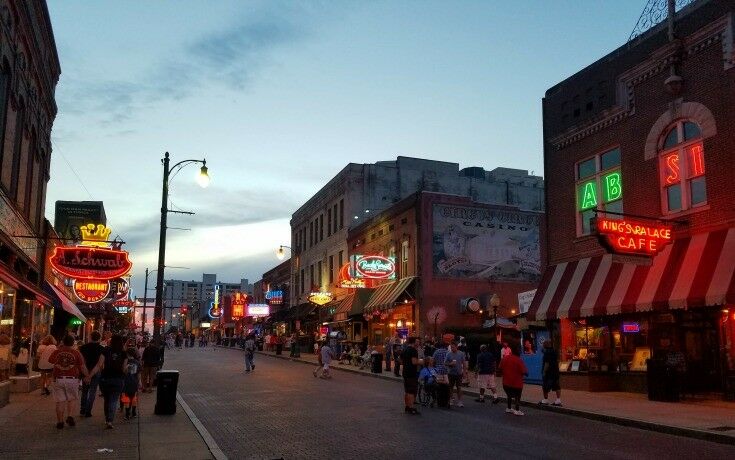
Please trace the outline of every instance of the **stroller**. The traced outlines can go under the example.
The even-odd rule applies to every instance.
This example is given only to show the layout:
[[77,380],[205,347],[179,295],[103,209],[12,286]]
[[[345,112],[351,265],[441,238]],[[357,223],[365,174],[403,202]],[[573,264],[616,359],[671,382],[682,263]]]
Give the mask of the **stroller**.
[[372,353],[371,355],[372,350],[368,348],[363,355],[357,357],[357,366],[362,370],[371,368],[372,360]]

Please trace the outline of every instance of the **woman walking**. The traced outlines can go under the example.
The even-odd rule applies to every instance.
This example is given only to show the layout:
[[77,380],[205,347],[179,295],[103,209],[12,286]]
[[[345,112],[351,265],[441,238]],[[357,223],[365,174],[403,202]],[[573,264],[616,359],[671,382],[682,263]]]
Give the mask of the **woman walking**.
[[36,354],[39,356],[38,367],[41,373],[42,394],[47,395],[51,394],[49,387],[51,380],[51,375],[54,366],[49,361],[51,354],[57,349],[56,344],[56,340],[53,336],[49,335],[42,340]]
[[[525,414],[519,410],[519,405],[523,387],[523,377],[528,375],[528,371],[520,356],[520,349],[517,345],[511,348],[511,353],[502,359],[498,368],[502,373],[503,387],[507,397],[507,408],[505,412],[520,416]],[[515,409],[511,408],[514,401]]]
[[110,345],[106,347],[97,364],[90,374],[93,375],[97,372],[101,372],[101,388],[104,399],[104,409],[106,425],[106,429],[112,429],[115,415],[123,388],[125,373],[127,365],[127,357],[122,336],[118,335],[113,335],[110,340]]

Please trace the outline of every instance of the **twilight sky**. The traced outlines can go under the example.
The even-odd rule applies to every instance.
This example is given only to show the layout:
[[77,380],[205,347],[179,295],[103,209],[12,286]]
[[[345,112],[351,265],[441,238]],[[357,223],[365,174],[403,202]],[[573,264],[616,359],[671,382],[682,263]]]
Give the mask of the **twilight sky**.
[[103,200],[111,228],[125,240],[135,266],[133,286],[142,297],[143,271],[156,266],[163,152],[170,151],[173,161],[206,157],[212,179],[209,189],[199,189],[193,179],[199,168],[190,165],[171,181],[171,208],[195,211],[195,216],[171,215],[168,226],[191,228],[187,231],[169,230],[166,263],[191,270],[167,270],[166,277],[201,280],[201,272],[218,273],[220,281],[258,280],[264,271],[276,265],[275,248],[290,241],[289,215],[350,161],[360,163],[394,159],[399,155],[458,162],[460,166],[515,167],[542,173],[541,99],[546,89],[626,42],[646,0],[388,1],[217,1],[191,0],[124,1],[48,0],[62,71],[57,93],[59,112],[52,131],[53,152],[46,214],[52,222],[55,200]]

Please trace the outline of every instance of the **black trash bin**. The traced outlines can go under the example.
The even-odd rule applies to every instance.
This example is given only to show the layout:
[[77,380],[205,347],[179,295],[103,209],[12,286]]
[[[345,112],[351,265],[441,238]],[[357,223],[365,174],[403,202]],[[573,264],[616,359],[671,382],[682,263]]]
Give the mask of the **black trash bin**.
[[648,399],[653,401],[674,402],[679,401],[680,383],[680,376],[676,369],[666,365],[665,361],[653,359],[647,360],[647,381]]
[[380,353],[372,353],[371,356],[371,372],[374,373],[378,374],[382,373],[382,365],[383,355]]
[[156,402],[154,412],[157,415],[172,415],[176,413],[176,396],[179,377],[179,372],[176,370],[161,370],[156,373],[157,389]]

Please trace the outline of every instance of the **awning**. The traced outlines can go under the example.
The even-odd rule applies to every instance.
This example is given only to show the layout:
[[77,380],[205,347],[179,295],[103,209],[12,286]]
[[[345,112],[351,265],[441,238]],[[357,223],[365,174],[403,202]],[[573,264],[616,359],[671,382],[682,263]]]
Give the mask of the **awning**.
[[400,296],[411,284],[417,277],[407,277],[397,281],[381,285],[375,289],[370,299],[365,306],[364,312],[368,313],[377,310],[385,310],[393,307],[396,301]]
[[358,288],[340,300],[336,308],[333,318],[334,322],[342,321],[346,321],[350,316],[361,315],[363,312],[365,306],[370,299],[374,291],[374,289]]
[[310,315],[317,307],[317,305],[310,303],[300,304],[289,309],[286,319],[291,320],[306,320],[308,315]]
[[60,307],[67,312],[81,320],[83,322],[87,321],[86,317],[82,314],[78,307],[72,302],[57,288],[48,282],[44,282],[45,286],[49,288],[51,293],[57,298]]
[[538,320],[595,316],[674,309],[682,309],[735,303],[735,227],[712,232],[699,234],[677,240],[654,257],[650,265],[614,262],[611,255],[598,256],[560,264],[547,268],[528,312],[528,319]]

